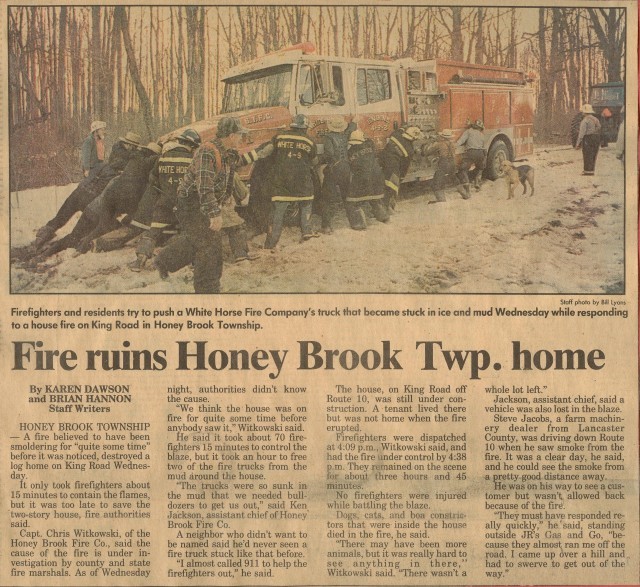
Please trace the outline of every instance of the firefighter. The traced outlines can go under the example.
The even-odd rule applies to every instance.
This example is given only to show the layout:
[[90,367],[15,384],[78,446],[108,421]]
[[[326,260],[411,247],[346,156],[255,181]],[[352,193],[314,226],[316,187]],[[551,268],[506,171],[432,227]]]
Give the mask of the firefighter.
[[589,103],[582,106],[581,111],[584,116],[581,122],[578,137],[575,148],[578,149],[582,148],[583,158],[583,170],[582,175],[594,175],[595,171],[595,167],[601,140],[601,126],[600,122],[596,116],[593,108]]
[[110,182],[101,194],[87,205],[73,230],[67,235],[61,239],[52,243],[39,254],[37,261],[71,247],[75,247],[80,252],[86,252],[92,248],[93,239],[111,230],[118,225],[116,218],[120,213],[130,213],[134,210],[148,182],[150,172],[156,161],[160,148],[155,142],[143,147],[138,147],[131,155],[126,167],[120,175]]
[[326,234],[333,233],[332,224],[336,202],[345,200],[349,192],[350,176],[350,169],[347,154],[349,137],[356,126],[354,122],[348,123],[340,115],[329,119],[327,126],[329,131],[323,138],[324,150],[324,156],[326,163],[321,193],[321,231]]
[[61,228],[78,212],[84,211],[91,201],[98,197],[107,186],[111,180],[120,175],[126,166],[132,153],[140,146],[141,138],[137,133],[127,132],[125,136],[120,138],[112,149],[107,163],[93,175],[83,180],[78,186],[66,199],[55,216],[45,225],[38,229],[34,243],[34,253],[39,250],[54,237],[57,231]]
[[414,154],[414,141],[424,138],[422,131],[417,126],[407,126],[394,130],[381,154],[381,161],[382,167],[385,177],[385,204],[389,208],[394,209],[397,201],[401,181],[407,172]]
[[311,215],[314,196],[313,167],[317,160],[317,149],[315,143],[306,133],[309,123],[307,116],[299,114],[294,117],[289,130],[278,134],[272,140],[274,149],[271,157],[272,163],[269,176],[269,189],[272,205],[271,220],[264,247],[266,249],[274,249],[279,241],[283,227],[285,215],[290,204],[297,204],[300,215],[300,225],[303,241],[320,235],[311,228]]
[[[444,192],[444,187],[448,178],[452,178],[457,181],[458,179],[457,170],[455,160],[455,146],[453,142],[453,131],[449,129],[445,129],[438,133],[438,140],[426,150],[425,155],[437,155],[438,158],[436,170],[432,180],[432,184],[436,199],[434,203],[439,203],[447,201]],[[468,191],[468,185],[466,188],[458,183],[456,188],[464,200],[470,197]]]
[[129,264],[129,268],[134,271],[139,272],[153,255],[154,249],[165,234],[177,232],[177,221],[174,210],[179,182],[185,174],[193,156],[193,151],[201,145],[201,136],[194,129],[187,129],[174,141],[167,142],[163,147],[163,151],[152,172],[149,184],[140,203],[129,228],[132,233],[148,228],[139,241],[136,250],[136,260]]
[[474,186],[477,192],[480,190],[481,177],[485,166],[486,150],[485,151],[484,124],[479,118],[466,129],[456,143],[456,147],[464,147],[465,150],[463,154],[459,173],[465,190],[469,196],[469,178],[468,173],[472,166],[475,168]]
[[379,222],[388,223],[390,218],[388,210],[384,203],[384,192],[385,184],[384,175],[376,157],[375,147],[372,141],[366,138],[362,130],[358,129],[351,133],[348,143],[348,160],[352,174],[349,193],[345,203],[347,214],[351,228],[355,230],[365,230],[367,226],[366,217],[361,205],[368,203],[371,207],[374,216]]
[[219,121],[216,138],[201,145],[195,152],[186,173],[178,185],[176,213],[181,233],[172,239],[157,255],[154,262],[162,278],[166,278],[170,272],[174,272],[191,263],[194,267],[194,293],[219,293],[223,268],[221,232],[225,223],[230,226],[238,226],[233,218],[235,205],[246,199],[246,191],[241,190],[239,181],[234,174],[239,160],[238,153],[224,146],[222,140],[242,131],[239,120],[227,116]]
[[104,139],[105,135],[106,123],[102,121],[95,121],[91,123],[90,133],[84,141],[81,150],[81,155],[80,160],[84,178],[96,173],[103,164],[105,159],[105,144]]

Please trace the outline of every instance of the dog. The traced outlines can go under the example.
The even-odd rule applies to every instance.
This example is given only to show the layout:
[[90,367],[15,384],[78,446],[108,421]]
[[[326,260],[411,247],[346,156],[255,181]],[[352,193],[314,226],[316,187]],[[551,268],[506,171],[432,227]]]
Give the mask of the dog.
[[530,197],[534,195],[534,168],[530,166],[526,165],[515,167],[511,161],[506,160],[501,163],[501,169],[507,182],[508,188],[508,199],[513,199],[515,189],[520,182],[524,189],[523,196],[527,194],[527,182],[531,188]]

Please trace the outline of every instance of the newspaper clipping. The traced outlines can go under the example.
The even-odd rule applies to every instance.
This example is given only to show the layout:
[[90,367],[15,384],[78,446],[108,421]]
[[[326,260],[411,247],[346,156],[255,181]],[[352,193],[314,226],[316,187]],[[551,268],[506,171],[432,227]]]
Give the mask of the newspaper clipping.
[[1,148],[3,276],[0,341],[4,404],[0,414],[0,584],[21,586],[156,585],[640,585],[638,467],[637,2],[623,0],[543,4],[441,4],[377,2],[366,4],[111,4],[2,2]]

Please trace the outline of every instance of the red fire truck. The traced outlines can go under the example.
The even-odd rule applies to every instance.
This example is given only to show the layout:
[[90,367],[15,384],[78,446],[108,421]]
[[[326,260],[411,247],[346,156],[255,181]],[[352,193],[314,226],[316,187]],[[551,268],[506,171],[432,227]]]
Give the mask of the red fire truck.
[[[443,60],[377,60],[322,56],[317,55],[312,44],[304,43],[276,52],[232,68],[223,79],[224,95],[221,113],[218,117],[191,125],[206,139],[214,135],[219,116],[236,115],[248,131],[238,149],[243,152],[267,141],[277,132],[287,127],[295,114],[302,113],[310,118],[309,134],[320,143],[330,117],[341,116],[355,123],[382,150],[392,131],[405,123],[419,126],[429,138],[443,128],[451,128],[457,136],[462,133],[468,121],[484,120],[488,156],[486,174],[491,180],[500,175],[501,160],[518,158],[533,153],[533,92],[523,71],[503,67],[483,66]],[[433,161],[417,154],[405,181],[430,179],[434,171]],[[250,179],[252,169],[244,169],[243,178]]]

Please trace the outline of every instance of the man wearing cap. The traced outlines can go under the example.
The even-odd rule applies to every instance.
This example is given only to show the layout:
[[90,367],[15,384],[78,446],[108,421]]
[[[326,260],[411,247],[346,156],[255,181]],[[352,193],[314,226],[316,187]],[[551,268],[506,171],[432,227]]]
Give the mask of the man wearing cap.
[[601,126],[600,122],[595,115],[593,108],[590,104],[584,104],[580,110],[584,116],[581,122],[578,137],[575,148],[578,149],[582,148],[583,158],[583,170],[582,175],[594,175],[596,162],[601,140]]
[[67,197],[55,216],[37,231],[35,240],[32,246],[33,254],[37,253],[46,243],[53,239],[57,231],[61,228],[78,212],[82,212],[95,198],[99,196],[111,181],[122,173],[128,162],[131,155],[141,142],[141,138],[137,133],[127,132],[125,137],[121,137],[112,149],[107,163],[92,175],[81,181],[76,189]]
[[104,139],[106,123],[102,121],[95,121],[91,123],[90,133],[83,143],[81,150],[81,165],[84,177],[87,177],[99,169],[103,163],[105,158],[105,144]]
[[309,123],[307,116],[299,114],[294,117],[289,130],[278,134],[272,138],[273,150],[271,157],[272,164],[270,170],[269,187],[272,205],[271,220],[264,247],[266,249],[274,249],[279,241],[283,229],[285,214],[290,204],[298,205],[300,216],[300,225],[303,241],[320,235],[311,228],[311,215],[314,196],[313,167],[317,161],[317,149],[315,143],[307,134]]
[[375,147],[372,141],[366,138],[362,130],[356,129],[351,133],[348,143],[348,161],[352,176],[349,193],[346,198],[345,207],[351,228],[355,230],[365,230],[367,226],[366,216],[362,208],[364,204],[369,204],[375,218],[379,221],[385,223],[389,222],[389,213],[384,203],[384,175],[377,161]]
[[[436,170],[432,180],[432,185],[436,198],[435,204],[447,201],[444,192],[444,187],[448,178],[458,179],[455,161],[455,146],[453,142],[453,131],[449,129],[445,129],[438,133],[438,140],[426,150],[425,155],[429,156],[434,155],[438,157]],[[469,199],[468,187],[464,187],[458,183],[456,189],[464,199]]]
[[483,135],[484,125],[482,120],[478,119],[465,130],[456,143],[456,147],[464,147],[465,150],[463,154],[459,172],[464,188],[469,196],[469,180],[468,173],[472,166],[475,167],[475,175],[474,186],[477,191],[480,190],[480,184],[486,155],[484,133]]
[[380,156],[383,170],[385,177],[385,203],[389,208],[394,209],[399,192],[401,180],[406,174],[408,170],[415,151],[414,146],[414,141],[422,139],[424,136],[420,128],[410,125],[396,130],[391,134]]
[[349,192],[350,176],[350,169],[347,157],[348,142],[351,132],[355,130],[355,122],[347,123],[342,116],[336,116],[329,119],[327,124],[328,132],[323,137],[325,166],[323,182],[321,192],[321,216],[322,220],[321,227],[322,233],[332,234],[332,222],[336,201],[345,200]]
[[[242,220],[235,211],[235,206],[244,202],[247,196],[235,175],[236,166],[241,162],[237,152],[226,147],[222,139],[232,142],[235,135],[243,131],[238,118],[226,117],[219,120],[216,138],[201,145],[195,152],[189,166],[178,187],[176,213],[181,233],[173,238],[157,255],[154,262],[162,278],[166,278],[170,272],[174,272],[191,263],[194,267],[193,281],[195,293],[219,293],[223,268],[223,256],[221,234],[222,228],[242,227]],[[234,230],[229,236],[232,249],[246,247],[246,236],[243,230]]]

